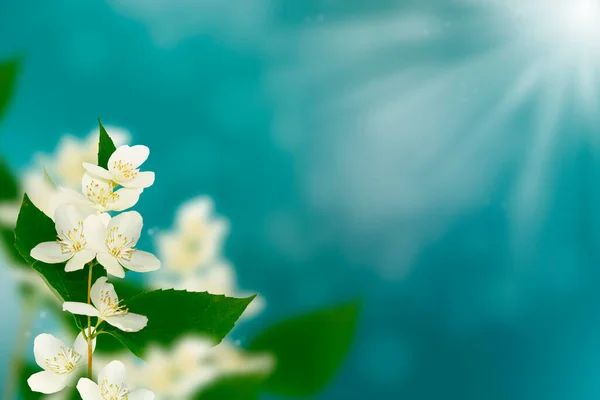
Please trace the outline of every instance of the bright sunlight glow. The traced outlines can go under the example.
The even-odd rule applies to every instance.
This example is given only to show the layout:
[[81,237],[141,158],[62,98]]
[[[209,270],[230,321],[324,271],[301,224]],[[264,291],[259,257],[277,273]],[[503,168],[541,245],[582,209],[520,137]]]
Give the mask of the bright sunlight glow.
[[574,0],[565,6],[564,23],[565,33],[570,39],[585,43],[590,42],[596,43],[599,38],[600,30],[600,3],[596,0]]

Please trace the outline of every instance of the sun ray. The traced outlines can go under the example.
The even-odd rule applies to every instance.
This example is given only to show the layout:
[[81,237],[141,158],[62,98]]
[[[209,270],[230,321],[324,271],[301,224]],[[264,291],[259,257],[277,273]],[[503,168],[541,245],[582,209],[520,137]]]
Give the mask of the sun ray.
[[516,243],[526,243],[527,239],[535,235],[542,224],[548,194],[548,188],[551,182],[548,175],[553,169],[550,161],[551,157],[557,149],[558,135],[560,127],[562,112],[569,80],[564,74],[560,74],[560,79],[553,79],[553,84],[545,86],[545,94],[542,98],[537,110],[534,129],[526,161],[522,168],[523,172],[516,184],[513,197],[510,206],[512,212],[515,229],[514,235]]

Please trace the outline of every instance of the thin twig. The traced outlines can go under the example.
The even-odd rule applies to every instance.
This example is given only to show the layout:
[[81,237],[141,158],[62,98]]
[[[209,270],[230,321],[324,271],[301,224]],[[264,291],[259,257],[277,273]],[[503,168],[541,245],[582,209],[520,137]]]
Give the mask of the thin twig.
[[[92,333],[91,318],[92,317],[88,316],[88,330],[87,334],[88,356],[88,379],[92,379],[92,359],[93,355],[92,344]],[[91,294],[92,278],[92,274],[94,263],[89,263],[88,287],[87,304],[91,304]]]

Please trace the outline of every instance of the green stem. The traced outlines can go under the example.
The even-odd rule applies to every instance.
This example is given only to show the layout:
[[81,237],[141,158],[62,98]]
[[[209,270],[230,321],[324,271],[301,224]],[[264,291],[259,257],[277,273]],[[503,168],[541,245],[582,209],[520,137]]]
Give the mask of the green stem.
[[[87,333],[88,357],[88,365],[87,374],[89,379],[92,379],[92,356],[93,358],[92,341],[93,341],[92,336],[91,328],[92,328],[91,322],[91,318],[92,317],[88,316],[88,329]],[[91,304],[91,295],[92,277],[92,273],[94,264],[93,262],[89,264],[88,287],[87,304]]]

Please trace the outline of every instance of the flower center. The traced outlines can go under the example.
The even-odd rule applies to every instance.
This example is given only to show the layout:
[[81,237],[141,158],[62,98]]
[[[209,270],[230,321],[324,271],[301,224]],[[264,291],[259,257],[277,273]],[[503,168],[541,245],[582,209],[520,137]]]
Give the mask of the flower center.
[[101,312],[103,316],[108,317],[116,315],[124,315],[128,313],[128,309],[126,308],[124,304],[120,304],[120,302],[116,296],[114,298],[108,290],[102,290],[100,296],[101,308]]
[[71,348],[66,348],[62,346],[60,351],[57,355],[51,358],[46,358],[45,363],[47,370],[59,375],[67,374],[72,372],[78,365],[78,364],[81,359],[81,355]]
[[124,384],[119,385],[110,383],[105,379],[101,383],[101,395],[104,400],[128,400],[129,391]]
[[70,230],[65,233],[64,230],[61,230],[57,238],[57,242],[60,244],[62,253],[65,254],[78,252],[82,250],[86,247],[87,243],[84,236],[83,227],[83,221],[78,221],[77,226]]
[[103,207],[106,207],[108,203],[116,202],[119,198],[119,194],[114,192],[113,193],[114,186],[112,182],[105,184],[101,184],[92,179],[89,183],[85,185],[84,190],[85,195],[93,202]]
[[120,227],[116,226],[110,229],[105,242],[110,254],[119,259],[130,261],[135,250],[133,248],[134,244],[134,240],[129,238],[118,231]]
[[138,176],[139,171],[135,168],[131,162],[123,162],[122,160],[118,160],[113,162],[112,166],[113,172],[117,172],[120,176],[120,180],[129,180],[134,178]]

